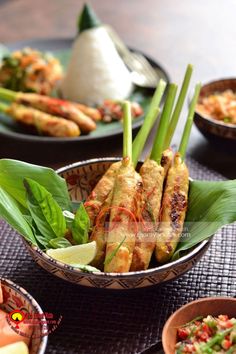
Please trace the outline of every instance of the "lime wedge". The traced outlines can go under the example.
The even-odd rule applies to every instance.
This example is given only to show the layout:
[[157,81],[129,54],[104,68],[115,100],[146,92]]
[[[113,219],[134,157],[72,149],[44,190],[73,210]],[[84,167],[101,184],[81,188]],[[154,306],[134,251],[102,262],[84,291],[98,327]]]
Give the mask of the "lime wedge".
[[0,348],[0,354],[29,354],[29,350],[26,344],[22,341],[20,341]]
[[52,249],[47,250],[46,253],[53,258],[61,262],[65,263],[69,265],[79,264],[82,265],[86,265],[90,263],[95,257],[97,249],[95,240],[91,242],[86,244],[77,245],[69,247],[64,248]]

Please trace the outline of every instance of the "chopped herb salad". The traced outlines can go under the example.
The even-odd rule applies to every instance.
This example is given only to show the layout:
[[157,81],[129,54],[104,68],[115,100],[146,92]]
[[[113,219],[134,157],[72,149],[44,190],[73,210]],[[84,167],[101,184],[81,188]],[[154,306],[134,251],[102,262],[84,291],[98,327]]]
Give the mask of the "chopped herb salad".
[[230,318],[226,315],[219,315],[218,317],[214,317],[209,315],[205,318],[197,318],[179,328],[177,332],[177,338],[178,342],[176,345],[176,354],[194,353],[203,354],[212,354],[219,353],[236,354],[236,318]]

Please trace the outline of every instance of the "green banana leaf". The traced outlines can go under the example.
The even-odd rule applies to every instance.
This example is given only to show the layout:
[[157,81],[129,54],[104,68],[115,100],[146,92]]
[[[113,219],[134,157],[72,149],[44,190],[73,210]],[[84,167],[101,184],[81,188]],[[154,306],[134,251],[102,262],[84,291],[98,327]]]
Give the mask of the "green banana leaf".
[[27,202],[25,189],[23,183],[24,178],[30,178],[36,181],[45,188],[49,190],[53,197],[57,202],[62,209],[63,210],[71,210],[72,208],[65,180],[58,175],[53,169],[39,166],[15,160],[9,159],[0,159],[0,186],[10,195],[22,205],[27,209]]
[[230,224],[236,221],[236,180],[232,180],[228,181],[194,181],[190,182],[189,199],[188,211],[186,216],[185,225],[185,232],[179,243],[175,253],[173,259],[179,258],[181,252],[188,250],[200,242],[210,237],[223,226]]

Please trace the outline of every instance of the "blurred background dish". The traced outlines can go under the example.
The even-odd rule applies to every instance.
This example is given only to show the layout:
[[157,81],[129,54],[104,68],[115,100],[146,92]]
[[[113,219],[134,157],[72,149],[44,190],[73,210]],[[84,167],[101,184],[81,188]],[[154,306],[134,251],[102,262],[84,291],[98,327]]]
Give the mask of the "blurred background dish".
[[[83,148],[83,155],[87,148],[93,144],[95,151],[98,146],[102,149],[100,141],[106,141],[106,147],[111,146],[115,147],[121,141],[122,129],[122,124],[118,121],[111,122],[110,124],[98,123],[97,129],[88,135],[83,135],[78,137],[66,138],[57,138],[33,135],[28,134],[14,122],[10,118],[2,116],[0,120],[6,123],[0,125],[1,147],[2,155],[13,158],[20,159],[31,162],[39,162],[43,161],[49,163],[58,163],[70,160],[78,159],[78,155]],[[11,51],[20,50],[25,47],[29,47],[36,48],[43,52],[51,52],[60,60],[64,67],[67,66],[70,55],[70,49],[74,39],[57,39],[34,40],[16,43],[8,46]],[[135,88],[131,96],[136,102],[140,103],[144,110],[144,112],[153,94],[153,90],[147,89]],[[166,71],[155,61],[145,56],[153,68],[157,68],[159,77],[169,82],[169,77]],[[143,124],[143,116],[134,120],[133,125],[134,131]]]
[[236,100],[234,96],[236,91],[236,78],[230,78],[228,79],[224,79],[213,81],[202,86],[194,120],[196,125],[203,135],[211,142],[217,144],[223,149],[225,147],[236,147]]

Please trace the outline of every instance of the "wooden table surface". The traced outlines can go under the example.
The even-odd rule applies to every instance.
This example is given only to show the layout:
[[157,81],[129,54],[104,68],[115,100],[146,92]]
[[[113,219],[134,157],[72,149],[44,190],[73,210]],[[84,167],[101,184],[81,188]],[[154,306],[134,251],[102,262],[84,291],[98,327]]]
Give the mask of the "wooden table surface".
[[[236,76],[236,47],[235,24],[236,2],[232,0],[225,2],[218,0],[183,0],[179,1],[173,0],[108,0],[90,0],[97,13],[104,22],[112,25],[128,45],[141,50],[157,60],[164,66],[174,81],[180,83],[186,66],[189,62],[194,64],[195,70],[192,81],[194,83],[199,80],[203,82],[220,78]],[[77,16],[84,1],[78,0],[56,0],[52,1],[44,0],[37,1],[23,0],[0,0],[0,41],[6,43],[35,38],[49,38],[60,37],[67,38],[75,35]],[[229,178],[236,178],[235,151],[224,152],[220,147],[211,146],[193,126],[189,149],[190,154],[201,163],[211,167]],[[84,151],[82,158],[100,156],[121,155],[121,148],[113,148],[109,145],[109,152],[106,146],[94,149],[92,145],[88,150]],[[174,142],[178,143],[186,114],[186,107],[175,135]],[[152,143],[148,142],[145,152],[146,154]]]

